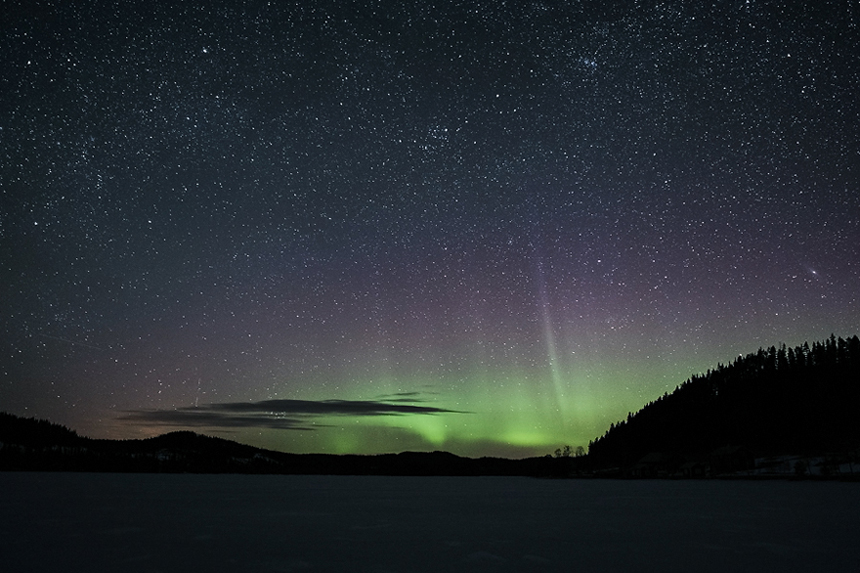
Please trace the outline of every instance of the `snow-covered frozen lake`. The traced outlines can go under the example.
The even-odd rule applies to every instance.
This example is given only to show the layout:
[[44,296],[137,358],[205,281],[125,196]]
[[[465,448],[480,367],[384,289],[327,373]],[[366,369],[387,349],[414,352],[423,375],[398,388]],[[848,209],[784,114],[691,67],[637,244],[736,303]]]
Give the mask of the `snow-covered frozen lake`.
[[0,559],[4,572],[100,572],[341,571],[354,572],[551,571],[854,571],[860,561],[860,483],[548,480],[500,477],[468,478],[100,474],[45,473],[0,473]]

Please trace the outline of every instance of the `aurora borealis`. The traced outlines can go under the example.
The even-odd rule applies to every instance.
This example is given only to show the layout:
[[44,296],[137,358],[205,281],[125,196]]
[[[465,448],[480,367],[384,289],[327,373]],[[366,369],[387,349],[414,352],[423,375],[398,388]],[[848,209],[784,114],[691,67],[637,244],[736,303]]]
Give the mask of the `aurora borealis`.
[[0,410],[62,423],[90,437],[132,438],[183,428],[283,451],[349,453],[444,450],[463,455],[539,456],[565,444],[586,445],[610,425],[698,373],[763,346],[852,335],[860,331],[860,39],[858,6],[849,2],[626,2],[264,2],[69,1],[8,3],[0,21]]

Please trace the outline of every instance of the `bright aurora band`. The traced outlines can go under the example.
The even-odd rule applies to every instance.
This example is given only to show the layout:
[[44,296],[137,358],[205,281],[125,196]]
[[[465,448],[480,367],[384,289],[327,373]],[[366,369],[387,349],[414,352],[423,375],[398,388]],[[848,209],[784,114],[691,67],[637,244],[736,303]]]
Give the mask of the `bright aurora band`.
[[348,453],[447,450],[460,455],[521,457],[546,454],[565,444],[585,446],[615,422],[704,370],[759,348],[856,334],[860,323],[860,10],[856,2],[766,2],[755,0],[700,2],[405,2],[133,1],[121,2],[35,1],[3,3],[0,20],[0,410],[62,423],[90,437],[133,438],[185,428],[282,451]]

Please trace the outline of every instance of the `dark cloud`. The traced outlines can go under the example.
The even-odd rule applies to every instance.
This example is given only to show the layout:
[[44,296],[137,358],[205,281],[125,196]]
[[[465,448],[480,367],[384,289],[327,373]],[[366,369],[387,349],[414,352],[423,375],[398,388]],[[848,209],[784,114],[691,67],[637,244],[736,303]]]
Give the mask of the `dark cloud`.
[[243,415],[239,415],[229,412],[222,412],[212,409],[210,405],[201,407],[183,408],[172,410],[138,410],[128,411],[120,420],[146,425],[192,427],[247,428],[258,428],[311,431],[326,426],[321,424],[311,424],[307,419],[285,417],[262,413]]
[[468,412],[404,403],[420,401],[419,393],[399,393],[396,399],[362,401],[338,400],[311,401],[307,400],[268,400],[256,402],[238,402],[209,404],[197,407],[188,407],[169,410],[130,410],[120,420],[150,425],[166,425],[192,427],[261,428],[310,431],[331,425],[316,422],[317,418],[327,416],[381,416],[430,415]]
[[428,394],[437,394],[434,392],[425,392],[411,391],[409,392],[400,392],[378,396],[375,401],[401,403],[420,403],[428,401],[422,397]]

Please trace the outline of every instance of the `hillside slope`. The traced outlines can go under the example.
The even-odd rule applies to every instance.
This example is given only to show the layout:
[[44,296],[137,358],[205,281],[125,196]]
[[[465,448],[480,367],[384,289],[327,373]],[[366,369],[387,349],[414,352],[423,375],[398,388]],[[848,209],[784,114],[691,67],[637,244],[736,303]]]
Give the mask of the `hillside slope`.
[[788,349],[784,345],[762,349],[688,380],[670,394],[666,394],[610,428],[604,435],[590,444],[588,456],[593,467],[628,467],[654,451],[696,458],[728,445],[744,447],[760,456],[790,453],[819,454],[850,451],[860,447],[860,340],[856,335],[848,339],[832,337],[824,341]]

